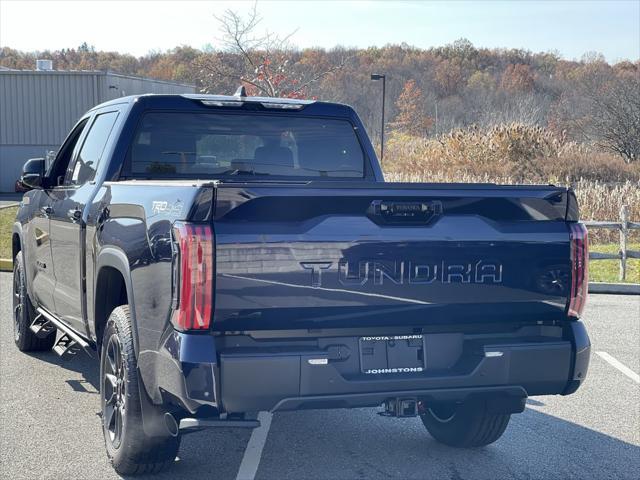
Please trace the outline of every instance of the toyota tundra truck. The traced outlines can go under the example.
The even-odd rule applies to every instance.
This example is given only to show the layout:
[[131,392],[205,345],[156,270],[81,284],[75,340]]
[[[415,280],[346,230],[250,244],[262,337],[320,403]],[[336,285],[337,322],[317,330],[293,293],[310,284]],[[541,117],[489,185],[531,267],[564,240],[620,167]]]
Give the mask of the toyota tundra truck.
[[144,95],[120,98],[95,107],[79,119],[52,160],[32,159],[25,164],[20,181],[32,189],[24,196],[12,229],[14,342],[21,351],[50,350],[62,355],[84,350],[100,363],[101,418],[107,455],[117,472],[128,474],[155,472],[174,462],[182,434],[214,427],[258,428],[257,411],[378,407],[386,417],[418,417],[434,440],[453,447],[480,447],[496,441],[504,432],[512,414],[522,412],[528,396],[574,393],[586,378],[591,345],[581,318],[587,295],[587,236],[572,189],[548,185],[385,183],[374,149],[357,114],[345,104],[249,96],[241,89],[235,96],[192,95]]

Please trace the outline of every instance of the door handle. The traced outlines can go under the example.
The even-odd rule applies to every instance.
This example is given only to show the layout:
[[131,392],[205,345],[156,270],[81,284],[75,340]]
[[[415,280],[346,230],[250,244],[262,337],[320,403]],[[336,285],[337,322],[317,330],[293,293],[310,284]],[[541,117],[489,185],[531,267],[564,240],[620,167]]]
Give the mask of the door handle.
[[46,206],[41,208],[41,211],[45,217],[49,217],[53,212],[53,210],[51,206]]
[[109,211],[108,207],[105,206],[101,211],[98,217],[96,222],[99,226],[100,225],[106,221],[109,217],[110,212]]

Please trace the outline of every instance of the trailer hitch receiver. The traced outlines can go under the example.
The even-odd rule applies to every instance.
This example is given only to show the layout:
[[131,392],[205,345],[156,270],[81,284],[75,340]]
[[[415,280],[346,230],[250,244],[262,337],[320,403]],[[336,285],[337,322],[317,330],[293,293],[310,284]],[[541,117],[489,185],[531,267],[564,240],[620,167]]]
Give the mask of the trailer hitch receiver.
[[384,411],[378,413],[382,416],[393,417],[414,417],[418,415],[418,402],[417,398],[391,398],[384,401]]

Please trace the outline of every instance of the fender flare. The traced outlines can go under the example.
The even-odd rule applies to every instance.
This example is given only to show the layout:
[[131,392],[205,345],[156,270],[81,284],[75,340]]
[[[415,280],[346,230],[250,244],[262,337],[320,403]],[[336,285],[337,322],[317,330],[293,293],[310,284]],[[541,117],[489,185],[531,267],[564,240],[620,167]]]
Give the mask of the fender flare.
[[21,249],[24,253],[24,247],[25,247],[23,239],[23,231],[21,222],[15,221],[12,226],[12,249],[13,247],[13,235],[16,234],[18,235],[20,241]]
[[132,322],[132,331],[134,343],[134,351],[137,359],[139,351],[138,333],[136,320],[136,315],[134,295],[130,269],[128,258],[123,250],[112,246],[108,246],[101,249],[97,256],[95,268],[94,293],[94,298],[93,313],[94,331],[96,331],[95,318],[95,299],[97,294],[96,289],[96,283],[102,268],[107,267],[115,268],[121,274],[124,280]]

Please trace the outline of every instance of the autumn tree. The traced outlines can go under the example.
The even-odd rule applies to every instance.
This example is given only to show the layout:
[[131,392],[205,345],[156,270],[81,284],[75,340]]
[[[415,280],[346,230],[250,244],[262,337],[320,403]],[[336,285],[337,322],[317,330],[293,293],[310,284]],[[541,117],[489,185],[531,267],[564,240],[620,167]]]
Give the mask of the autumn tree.
[[534,78],[529,65],[523,64],[509,64],[503,73],[501,81],[501,87],[508,92],[528,92],[532,90],[534,85]]
[[144,66],[147,74],[153,78],[189,83],[195,83],[197,70],[196,61],[202,53],[200,51],[188,46],[180,46],[164,53],[155,54],[148,58],[148,64]]
[[402,91],[396,102],[398,113],[391,125],[396,131],[414,136],[425,136],[433,124],[433,120],[425,114],[423,98],[422,92],[412,78],[405,83]]
[[462,70],[459,64],[454,60],[447,60],[445,59],[438,64],[435,71],[435,79],[436,87],[442,97],[450,96],[458,93],[464,83],[464,79]]
[[495,87],[495,81],[493,77],[490,73],[486,72],[479,71],[475,71],[469,78],[467,82],[467,87],[475,93],[478,92],[487,92],[493,90]]
[[226,10],[222,16],[215,17],[220,26],[222,50],[201,57],[198,62],[200,69],[199,81],[202,89],[206,92],[214,92],[219,78],[227,79],[246,86],[250,95],[273,97],[306,98],[309,94],[309,87],[331,73],[342,68],[346,59],[325,69],[304,68],[297,59],[296,51],[289,40],[295,31],[283,36],[268,32],[262,33],[258,32],[262,19],[255,3],[249,14],[245,17],[230,9]]

